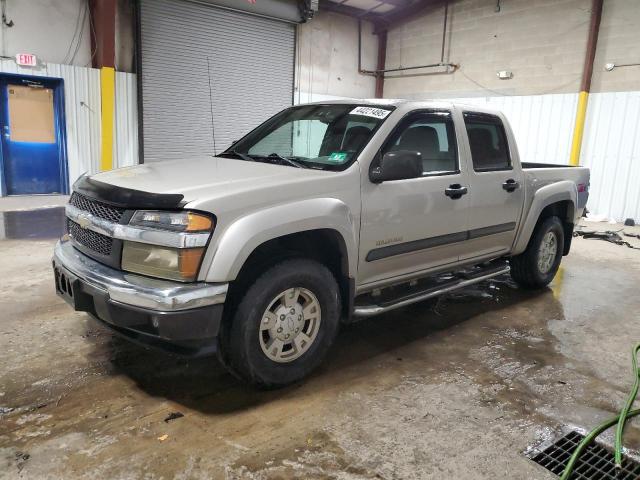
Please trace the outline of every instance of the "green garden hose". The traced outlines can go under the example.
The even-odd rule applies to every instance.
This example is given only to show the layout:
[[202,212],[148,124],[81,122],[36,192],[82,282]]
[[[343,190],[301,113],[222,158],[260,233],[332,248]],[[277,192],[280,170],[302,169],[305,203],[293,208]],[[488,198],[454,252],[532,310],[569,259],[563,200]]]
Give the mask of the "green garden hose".
[[629,414],[630,409],[637,396],[640,380],[640,371],[638,371],[637,362],[637,355],[640,348],[640,344],[638,344],[633,348],[632,355],[632,367],[634,374],[634,384],[626,403],[619,416],[616,432],[615,443],[615,461],[616,467],[620,468],[622,463],[622,439],[624,426]]
[[560,480],[569,480],[579,457],[591,442],[603,432],[614,425],[617,424],[614,452],[616,467],[620,468],[622,463],[622,437],[624,426],[627,420],[635,416],[640,414],[640,409],[630,410],[631,407],[637,395],[640,382],[640,372],[637,366],[637,355],[640,350],[640,343],[633,348],[632,355],[632,361],[634,376],[634,385],[625,405],[621,411],[620,414],[607,420],[596,427],[584,438],[576,448],[568,462],[562,475]]

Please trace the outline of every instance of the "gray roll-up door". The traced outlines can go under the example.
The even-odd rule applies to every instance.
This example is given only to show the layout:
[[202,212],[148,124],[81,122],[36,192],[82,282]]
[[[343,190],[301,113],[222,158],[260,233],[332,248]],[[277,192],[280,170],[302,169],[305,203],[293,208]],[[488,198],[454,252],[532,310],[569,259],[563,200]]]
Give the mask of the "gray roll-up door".
[[294,24],[182,0],[140,0],[142,110],[144,162],[185,158],[196,155],[219,153],[240,137],[278,111],[292,104],[295,30]]

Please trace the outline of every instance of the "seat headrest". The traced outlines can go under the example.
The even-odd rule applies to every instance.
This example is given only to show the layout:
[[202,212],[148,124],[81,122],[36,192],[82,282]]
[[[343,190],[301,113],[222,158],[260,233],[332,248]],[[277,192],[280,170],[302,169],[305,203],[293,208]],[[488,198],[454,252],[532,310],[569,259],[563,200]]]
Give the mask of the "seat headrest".
[[350,128],[346,131],[342,147],[342,150],[347,151],[358,151],[363,144],[370,135],[371,131],[368,127],[364,126],[355,126]]
[[427,158],[436,154],[440,151],[439,142],[437,131],[432,127],[424,125],[420,126],[415,126],[408,129],[401,136],[396,148],[399,150],[404,150],[417,151],[421,152],[423,158]]

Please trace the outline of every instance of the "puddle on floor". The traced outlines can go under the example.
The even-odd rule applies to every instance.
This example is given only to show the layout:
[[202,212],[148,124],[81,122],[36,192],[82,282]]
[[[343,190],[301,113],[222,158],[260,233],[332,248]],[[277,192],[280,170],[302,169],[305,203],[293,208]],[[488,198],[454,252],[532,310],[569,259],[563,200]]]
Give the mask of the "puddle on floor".
[[0,212],[0,239],[47,239],[60,237],[64,233],[65,207],[53,207],[32,210]]

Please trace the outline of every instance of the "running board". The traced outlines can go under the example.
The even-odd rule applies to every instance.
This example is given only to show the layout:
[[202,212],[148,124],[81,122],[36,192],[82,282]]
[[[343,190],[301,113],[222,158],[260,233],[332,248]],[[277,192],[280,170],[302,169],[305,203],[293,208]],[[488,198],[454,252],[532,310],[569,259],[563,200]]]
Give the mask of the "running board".
[[[356,299],[356,304],[354,310],[354,315],[358,317],[368,317],[377,315],[419,302],[456,290],[505,274],[510,271],[510,267],[505,262],[501,262],[497,265],[493,264],[472,273],[461,272],[458,274],[450,275],[451,278],[441,282],[434,286],[413,288],[394,298],[381,299],[382,301],[369,304],[359,304]],[[365,296],[370,300],[374,300],[375,296],[369,294]]]

